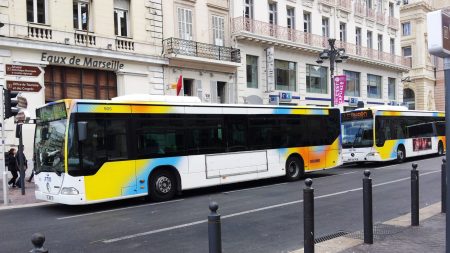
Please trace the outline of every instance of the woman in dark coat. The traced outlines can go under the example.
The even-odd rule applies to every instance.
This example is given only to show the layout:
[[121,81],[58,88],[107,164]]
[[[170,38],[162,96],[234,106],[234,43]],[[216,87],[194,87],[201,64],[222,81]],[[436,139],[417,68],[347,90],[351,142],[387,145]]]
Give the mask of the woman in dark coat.
[[16,181],[18,177],[18,169],[17,169],[15,156],[16,150],[13,148],[11,148],[8,152],[8,164],[7,162],[8,169],[11,173],[13,177],[9,180],[8,185],[11,185],[12,187],[16,187]]

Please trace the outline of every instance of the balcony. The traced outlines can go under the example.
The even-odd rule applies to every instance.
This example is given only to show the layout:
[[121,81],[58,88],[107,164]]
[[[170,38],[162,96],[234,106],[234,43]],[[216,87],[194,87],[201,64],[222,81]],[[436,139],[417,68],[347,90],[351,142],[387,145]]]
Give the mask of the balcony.
[[[281,47],[289,48],[308,52],[317,53],[328,47],[328,38],[305,32],[274,25],[267,23],[241,17],[233,19],[233,35],[240,39],[244,39],[255,42],[260,42],[266,44],[272,44]],[[339,47],[345,48],[348,55],[350,55],[351,59],[372,63],[395,65],[395,67],[404,70],[408,70],[409,66],[403,57],[367,48],[353,44],[339,41],[336,41],[336,46]]]
[[399,21],[398,19],[391,16],[389,16],[388,19],[389,21],[388,26],[393,29],[398,30],[399,28]]
[[336,3],[335,0],[319,0],[320,3],[324,5],[333,6],[335,6]]
[[337,0],[337,8],[338,8],[347,12],[351,12],[351,0]]
[[355,16],[364,17],[365,17],[366,13],[366,11],[365,7],[362,3],[356,2],[355,1],[354,10]]
[[76,45],[95,46],[96,44],[96,36],[86,32],[78,31],[74,33],[74,40]]
[[53,32],[51,28],[50,30],[50,27],[43,25],[33,24],[29,24],[28,27],[28,37],[32,39],[42,40],[46,41],[54,39],[53,38]]
[[172,55],[176,57],[178,55],[203,58],[213,60],[224,62],[239,63],[241,62],[240,54],[240,50],[235,48],[219,46],[211,44],[202,43],[194,41],[186,40],[175,38],[168,38],[163,41],[164,53],[166,55]]
[[378,24],[385,25],[385,17],[384,13],[380,12],[377,12],[376,17],[376,21]]
[[375,21],[376,19],[375,14],[375,10],[370,8],[367,8],[366,11],[366,18],[369,20]]

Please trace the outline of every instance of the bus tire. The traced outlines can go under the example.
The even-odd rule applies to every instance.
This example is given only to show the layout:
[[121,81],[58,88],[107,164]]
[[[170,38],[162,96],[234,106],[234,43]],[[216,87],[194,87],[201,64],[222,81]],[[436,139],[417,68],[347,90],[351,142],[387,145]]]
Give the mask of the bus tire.
[[444,154],[444,150],[442,141],[439,141],[438,146],[438,156],[442,156]]
[[405,149],[403,145],[399,145],[397,149],[397,162],[399,163],[403,163],[405,161],[406,155]]
[[286,168],[285,166],[286,172],[286,179],[289,181],[294,181],[298,180],[302,177],[304,176],[304,166],[303,162],[299,157],[295,156],[290,156],[286,162]]
[[177,183],[176,178],[170,170],[166,169],[160,169],[151,174],[149,180],[148,189],[149,199],[156,202],[165,201],[169,200],[173,198],[177,191]]

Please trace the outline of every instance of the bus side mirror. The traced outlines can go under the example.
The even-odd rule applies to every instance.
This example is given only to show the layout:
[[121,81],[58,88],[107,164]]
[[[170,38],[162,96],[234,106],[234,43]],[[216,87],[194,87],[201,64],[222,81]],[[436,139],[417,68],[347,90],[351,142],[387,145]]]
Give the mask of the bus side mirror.
[[77,122],[78,136],[78,141],[80,141],[81,142],[86,140],[87,138],[87,128],[88,122],[82,121],[81,122]]

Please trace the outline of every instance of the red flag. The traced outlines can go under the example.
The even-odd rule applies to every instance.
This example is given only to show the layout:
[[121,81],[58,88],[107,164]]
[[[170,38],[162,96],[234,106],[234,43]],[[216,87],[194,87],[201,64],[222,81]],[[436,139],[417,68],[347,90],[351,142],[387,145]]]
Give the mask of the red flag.
[[178,80],[177,85],[176,92],[177,90],[177,96],[178,96],[181,90],[182,86],[182,75],[180,75]]

